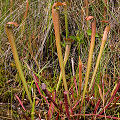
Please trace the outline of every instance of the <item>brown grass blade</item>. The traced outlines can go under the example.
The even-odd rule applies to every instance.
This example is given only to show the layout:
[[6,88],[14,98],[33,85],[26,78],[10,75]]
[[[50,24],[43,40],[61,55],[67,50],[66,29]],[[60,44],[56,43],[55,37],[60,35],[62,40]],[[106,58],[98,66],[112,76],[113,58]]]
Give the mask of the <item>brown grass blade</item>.
[[100,96],[102,100],[103,101],[104,101],[103,98],[102,90],[101,89],[99,85],[100,84],[97,84],[99,91]]

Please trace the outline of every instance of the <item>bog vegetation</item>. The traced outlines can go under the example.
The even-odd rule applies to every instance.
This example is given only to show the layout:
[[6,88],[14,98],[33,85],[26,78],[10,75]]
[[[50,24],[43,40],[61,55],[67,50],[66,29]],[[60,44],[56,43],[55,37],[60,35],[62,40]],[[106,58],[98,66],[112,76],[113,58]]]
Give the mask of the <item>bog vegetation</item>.
[[119,0],[78,0],[65,0],[61,1],[45,0],[1,0],[0,3],[0,119],[4,120],[8,119],[15,120],[19,120],[23,119],[30,120],[41,120],[45,119],[50,120],[90,120],[97,120],[101,119],[106,120],[111,119],[120,119],[120,89],[119,91],[120,83],[120,10],[120,4]]

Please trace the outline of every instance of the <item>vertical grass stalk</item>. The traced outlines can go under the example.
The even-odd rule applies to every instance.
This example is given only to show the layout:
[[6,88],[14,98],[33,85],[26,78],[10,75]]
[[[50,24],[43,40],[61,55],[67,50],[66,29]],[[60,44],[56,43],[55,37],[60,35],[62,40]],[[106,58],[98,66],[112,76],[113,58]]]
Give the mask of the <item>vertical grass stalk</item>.
[[79,58],[79,93],[81,97],[81,93],[82,83],[82,62],[80,58],[80,55]]
[[13,34],[12,27],[10,27],[7,25],[6,24],[5,28],[8,39],[10,43],[13,55],[15,61],[16,67],[19,73],[19,75],[22,81],[24,87],[29,100],[32,106],[32,102],[30,94],[28,90],[26,81],[22,70],[21,63],[20,63],[18,55],[17,50],[15,43],[15,39]]
[[[71,47],[71,44],[72,40],[70,39],[65,39],[66,43],[65,53],[64,60],[64,68],[66,64],[68,59]],[[59,87],[61,83],[62,76],[62,72],[60,72],[59,80],[56,88],[56,94],[58,91]]]
[[13,0],[10,0],[10,9],[11,18],[12,20],[12,15],[13,9],[12,11],[13,7]]
[[86,10],[86,16],[87,18],[89,13],[87,12],[89,12],[88,5],[88,0],[85,0],[85,4]]
[[64,8],[65,22],[65,26],[66,32],[66,40],[68,37],[68,33],[69,35],[68,29],[68,25],[67,12],[67,5],[65,5]]
[[103,17],[104,15],[104,20],[106,20],[107,9],[106,5],[107,7],[107,4],[108,0],[104,0],[104,4],[105,4],[104,9],[104,13]]
[[[56,8],[54,7],[59,6],[67,5],[64,3],[57,2],[58,3],[54,3],[54,5],[52,7],[52,15],[54,27],[55,32],[56,44],[58,57],[61,71],[62,73],[63,82],[65,90],[66,91],[68,92],[67,84],[65,76],[65,69],[63,61],[62,51],[60,43],[60,35],[59,20],[59,14]],[[67,95],[68,99],[68,103],[70,104],[70,101],[68,93]]]
[[82,105],[84,100],[87,87],[89,76],[90,71],[91,67],[92,60],[94,45],[95,45],[95,41],[96,27],[96,22],[95,19],[92,23],[92,29],[91,40],[89,54],[87,66],[87,70],[85,78],[85,83],[83,92],[83,96],[81,104]]
[[97,58],[96,64],[93,74],[92,79],[90,85],[89,90],[89,92],[91,88],[92,88],[95,77],[97,71],[100,61],[102,54],[102,53],[104,49],[105,43],[107,39],[108,32],[110,31],[110,26],[108,26],[110,25],[106,26],[106,28],[105,28],[103,36],[101,45],[99,54]]
[[24,32],[25,26],[25,22],[27,17],[29,5],[28,0],[26,0],[26,9],[21,25],[22,23],[21,30],[21,39],[22,37]]
[[[68,25],[67,12],[67,5],[65,5],[64,8],[65,22],[66,38],[65,40],[66,42],[66,46],[64,60],[64,68],[65,66],[69,56],[71,45],[71,40],[67,39],[68,37],[69,32],[68,31]],[[59,80],[56,88],[56,92],[58,92],[59,87],[61,83],[62,76],[62,72],[60,72]]]
[[[85,0],[85,9],[86,7],[85,14],[86,12],[86,17],[88,17],[89,12],[88,14],[89,11],[88,0]],[[86,21],[87,27],[88,30],[88,21]]]
[[[32,107],[31,116],[32,120],[34,120],[35,110],[35,92],[33,93],[34,95]],[[35,87],[34,88],[35,90]]]

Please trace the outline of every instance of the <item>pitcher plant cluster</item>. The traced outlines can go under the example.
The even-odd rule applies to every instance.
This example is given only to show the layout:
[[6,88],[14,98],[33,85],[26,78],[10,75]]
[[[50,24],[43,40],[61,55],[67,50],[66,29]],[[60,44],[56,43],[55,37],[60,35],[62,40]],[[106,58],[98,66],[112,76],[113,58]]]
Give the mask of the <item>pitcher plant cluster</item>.
[[[93,116],[92,120],[98,118],[96,117],[101,117],[117,119],[117,117],[107,116],[101,114],[109,107],[115,96],[119,88],[120,84],[120,79],[118,82],[114,87],[113,92],[112,90],[110,99],[106,105],[97,113],[98,109],[99,106],[100,108],[100,99],[104,102],[104,96],[102,92],[101,88],[97,83],[97,86],[99,90],[100,98],[97,102],[94,113],[90,114],[86,114],[84,110],[84,109],[86,105],[86,97],[88,94],[92,94],[92,90],[94,89],[94,85],[96,84],[95,79],[100,62],[102,57],[102,53],[103,53],[110,29],[110,24],[105,27],[101,42],[100,50],[99,51],[92,77],[90,80],[90,74],[92,63],[94,49],[95,45],[96,27],[96,21],[95,17],[91,16],[88,16],[89,13],[88,8],[88,1],[86,0],[85,3],[87,8],[86,11],[86,16],[87,14],[86,21],[87,25],[89,20],[91,24],[91,32],[92,30],[88,58],[86,71],[85,78],[83,78],[82,71],[82,66],[83,64],[81,59],[79,55],[79,60],[79,79],[78,85],[75,80],[75,86],[76,90],[74,93],[73,89],[72,89],[74,85],[71,86],[67,83],[65,71],[66,64],[68,60],[71,48],[71,43],[72,45],[73,40],[69,38],[68,24],[67,11],[67,3],[65,2],[57,2],[53,4],[52,9],[52,18],[54,27],[56,46],[60,69],[60,73],[58,81],[56,87],[55,93],[50,93],[44,83],[43,82],[41,86],[39,86],[39,80],[36,75],[32,72],[32,75],[36,86],[39,93],[43,98],[45,100],[49,107],[48,114],[48,119],[52,119],[52,113],[56,111],[57,115],[56,120],[58,120],[59,118],[63,119],[64,114],[69,119],[67,120],[75,119],[73,120],[78,119],[82,116]],[[32,100],[32,98],[25,78],[24,75],[17,51],[17,48],[15,42],[15,37],[11,26],[13,25],[18,28],[18,24],[14,22],[8,22],[5,27],[6,32],[9,42],[11,46],[12,52],[16,66],[17,69],[24,88],[31,105],[32,109],[32,119],[34,119],[33,112],[37,113],[35,109],[33,104],[35,104],[35,99]],[[66,38],[64,39],[65,41],[66,46],[64,55],[64,59],[63,57],[60,34],[60,23],[59,8],[60,6],[64,8],[65,22]],[[60,87],[63,82],[64,90],[63,94],[64,98],[64,104],[61,100],[59,103],[56,96],[61,88]],[[23,23],[21,29],[21,33],[22,35],[25,28],[25,23],[27,15],[28,9],[28,2],[27,0],[26,11],[24,16]],[[15,95],[18,100],[20,103],[24,111],[26,111],[21,101],[17,95]],[[51,102],[50,104],[46,97],[47,96]],[[74,113],[76,109],[78,114]],[[79,100],[76,103],[75,99]],[[82,88],[82,84],[83,86],[83,91]],[[88,86],[88,82],[90,82],[89,84]],[[106,14],[105,11],[104,14]],[[89,85],[89,90],[88,88]]]

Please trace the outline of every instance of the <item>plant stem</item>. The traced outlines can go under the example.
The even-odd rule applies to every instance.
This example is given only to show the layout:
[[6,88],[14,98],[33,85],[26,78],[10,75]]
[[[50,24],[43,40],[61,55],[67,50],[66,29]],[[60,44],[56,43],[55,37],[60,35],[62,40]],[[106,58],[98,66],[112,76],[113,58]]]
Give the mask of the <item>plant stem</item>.
[[[62,74],[64,87],[66,92],[67,91],[68,92],[67,84],[65,74],[65,67],[64,66],[62,52],[60,42],[60,37],[59,22],[59,14],[57,10],[56,11],[55,6],[60,6],[65,5],[65,4],[58,2],[59,3],[54,3],[54,5],[52,7],[52,13],[54,28],[55,32],[56,44],[58,56],[60,67]],[[68,103],[70,104],[70,101],[68,93],[67,95],[68,99]]]
[[25,89],[26,93],[31,104],[32,106],[32,102],[30,94],[28,90],[26,81],[22,70],[21,63],[20,63],[18,55],[17,50],[15,43],[14,35],[13,34],[12,27],[8,27],[7,24],[5,28],[7,36],[10,43],[13,55],[16,65],[17,69],[19,73],[19,75],[23,83],[23,85]]
[[[69,41],[67,42],[66,43],[66,47],[64,59],[64,68],[65,66],[69,56],[71,46],[71,42]],[[69,35],[68,29],[68,25],[67,12],[67,6],[64,6],[64,12],[65,18],[65,22],[66,36],[66,40],[68,37],[68,33]],[[57,85],[56,92],[57,93],[60,85],[61,83],[62,76],[62,72],[60,72],[59,80]]]
[[67,6],[68,5],[64,6],[64,11],[65,19],[65,23],[66,35],[66,40],[68,37],[68,33],[69,35],[68,29],[68,25],[67,12]]
[[108,26],[105,27],[107,28],[105,28],[103,36],[101,45],[99,55],[98,55],[96,64],[93,74],[92,79],[90,85],[89,90],[89,92],[91,88],[92,88],[95,77],[97,71],[100,61],[102,55],[103,49],[104,51],[105,41],[106,43],[108,33],[110,29],[110,28],[109,24]]
[[[71,45],[69,44],[67,44],[66,47],[64,59],[64,68],[65,66],[69,56]],[[61,83],[62,76],[62,72],[60,72],[59,80],[57,85],[56,92],[57,93],[60,85]]]
[[91,40],[89,54],[87,66],[87,70],[85,78],[85,83],[83,92],[83,96],[81,104],[82,105],[84,100],[87,87],[89,76],[90,71],[91,67],[92,60],[93,52],[95,41],[96,27],[96,22],[95,19],[92,23],[92,29]]
[[81,92],[82,84],[82,62],[80,58],[80,55],[79,57],[79,91],[80,95],[78,96],[81,96]]

